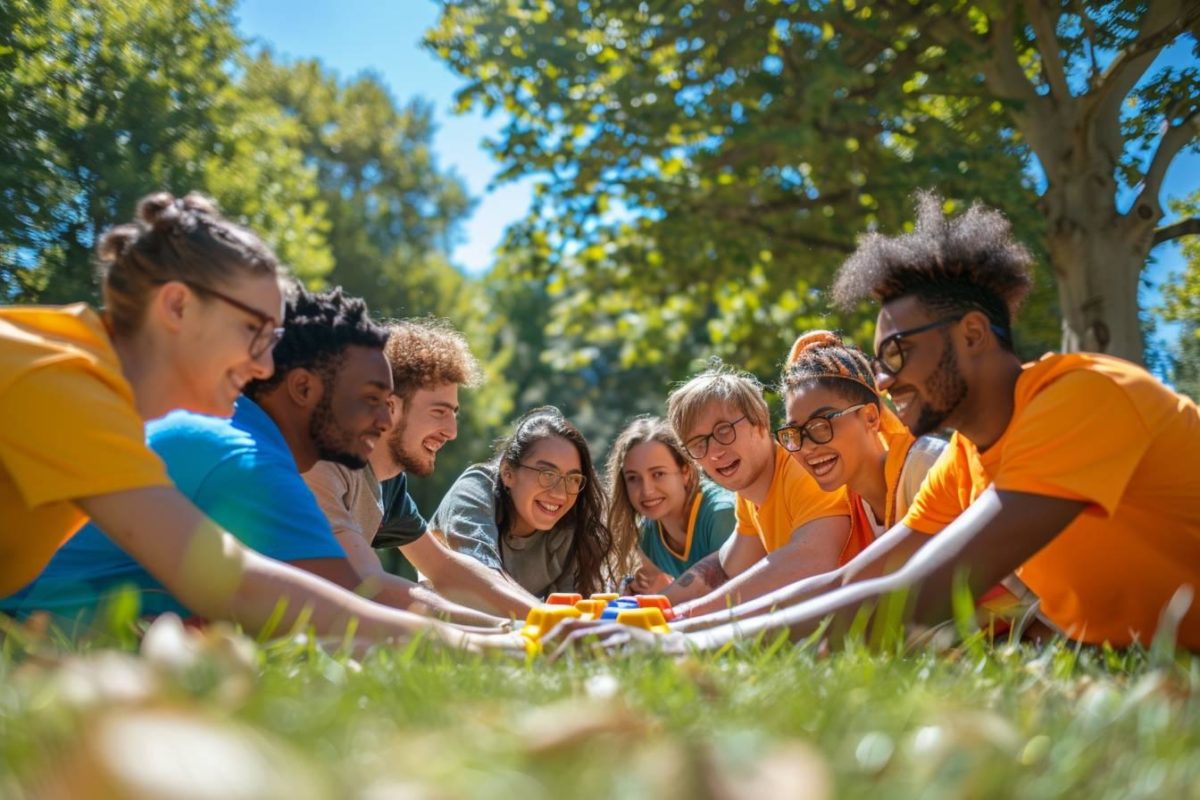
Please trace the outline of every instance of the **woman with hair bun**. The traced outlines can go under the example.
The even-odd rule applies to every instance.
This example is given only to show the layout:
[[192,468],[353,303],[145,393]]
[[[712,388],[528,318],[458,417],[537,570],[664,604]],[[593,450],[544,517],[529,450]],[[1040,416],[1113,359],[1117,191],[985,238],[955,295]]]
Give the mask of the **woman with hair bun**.
[[11,594],[36,577],[56,549],[90,518],[184,602],[205,618],[233,619],[256,631],[269,624],[281,600],[287,604],[281,631],[305,610],[318,633],[340,636],[355,617],[359,634],[372,639],[403,636],[422,628],[457,646],[475,642],[464,633],[414,615],[381,607],[316,578],[248,550],[212,522],[174,488],[161,461],[145,445],[143,423],[177,409],[228,417],[245,384],[273,373],[272,349],[282,333],[281,269],[272,251],[253,233],[221,217],[211,202],[196,193],[179,199],[161,191],[140,201],[135,222],[112,228],[101,237],[98,250],[104,311],[97,313],[82,303],[59,307],[18,306],[0,309],[0,498],[0,596]]

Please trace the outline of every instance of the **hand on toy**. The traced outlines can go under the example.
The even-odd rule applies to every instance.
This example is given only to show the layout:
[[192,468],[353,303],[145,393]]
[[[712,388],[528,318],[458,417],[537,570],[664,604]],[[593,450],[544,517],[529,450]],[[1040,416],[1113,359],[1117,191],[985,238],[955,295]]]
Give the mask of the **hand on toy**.
[[642,565],[635,573],[632,580],[626,589],[626,594],[639,595],[647,595],[658,594],[672,583],[672,578],[649,561],[643,561]]
[[[674,633],[656,633],[627,625],[613,624],[590,629],[582,628],[566,634],[557,648],[552,651],[551,660],[555,660],[584,652],[594,656],[614,655],[635,652],[654,652],[676,656],[685,654],[690,650],[685,635]],[[548,642],[545,652],[551,652]],[[561,638],[555,636],[555,643]]]

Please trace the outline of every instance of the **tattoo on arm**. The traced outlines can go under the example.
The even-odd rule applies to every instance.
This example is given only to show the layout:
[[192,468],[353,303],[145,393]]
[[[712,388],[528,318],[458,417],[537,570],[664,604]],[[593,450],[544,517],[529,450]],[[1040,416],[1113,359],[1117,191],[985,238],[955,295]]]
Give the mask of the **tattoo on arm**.
[[695,564],[676,580],[676,584],[682,587],[689,587],[698,577],[711,591],[729,581],[729,577],[721,565],[719,552],[714,552]]

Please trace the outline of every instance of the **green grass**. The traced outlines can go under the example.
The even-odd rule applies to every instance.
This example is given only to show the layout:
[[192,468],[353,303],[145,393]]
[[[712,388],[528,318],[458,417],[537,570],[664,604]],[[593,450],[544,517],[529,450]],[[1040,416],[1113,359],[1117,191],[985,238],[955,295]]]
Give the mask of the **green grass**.
[[369,651],[360,660],[328,653],[303,638],[258,645],[221,629],[180,637],[164,629],[138,652],[130,637],[102,637],[70,642],[9,628],[0,657],[0,796],[375,797],[483,798],[656,797],[766,798],[792,796],[885,797],[1200,797],[1200,657],[1080,648],[1061,643],[1044,647],[980,644],[891,656],[853,647],[832,655],[817,655],[811,648],[750,646],[721,655],[672,659],[646,654],[525,664],[446,653],[421,644]]

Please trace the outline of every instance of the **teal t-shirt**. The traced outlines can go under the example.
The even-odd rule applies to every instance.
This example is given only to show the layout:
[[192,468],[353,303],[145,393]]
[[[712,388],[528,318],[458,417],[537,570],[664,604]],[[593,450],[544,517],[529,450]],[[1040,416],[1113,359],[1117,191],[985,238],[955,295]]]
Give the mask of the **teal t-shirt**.
[[673,577],[678,577],[697,562],[720,548],[736,528],[734,495],[726,490],[707,481],[702,481],[700,490],[696,494],[689,517],[687,537],[684,552],[678,554],[668,545],[658,523],[650,520],[642,520],[640,541],[642,551],[657,567]]

